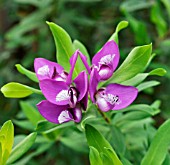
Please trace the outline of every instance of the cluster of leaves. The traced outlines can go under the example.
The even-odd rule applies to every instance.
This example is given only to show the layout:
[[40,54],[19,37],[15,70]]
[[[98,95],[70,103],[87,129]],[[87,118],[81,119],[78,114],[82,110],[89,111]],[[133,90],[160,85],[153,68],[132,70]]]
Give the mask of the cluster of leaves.
[[[152,125],[153,120],[150,117],[155,115],[160,112],[159,107],[159,101],[152,103],[152,105],[140,104],[133,105],[121,111],[111,111],[106,118],[109,118],[111,124],[108,125],[94,110],[96,107],[92,104],[84,115],[84,120],[78,125],[74,125],[72,122],[57,126],[46,121],[42,121],[42,118],[38,112],[26,103],[21,102],[22,108],[28,118],[34,126],[31,128],[28,120],[24,125],[22,121],[15,121],[15,124],[27,127],[32,131],[36,125],[37,126],[36,131],[40,132],[48,138],[53,141],[59,140],[73,149],[77,149],[78,144],[86,147],[81,148],[83,152],[87,151],[87,145],[84,139],[84,145],[83,143],[84,135],[81,129],[84,129],[85,124],[86,135],[88,143],[90,147],[90,160],[91,164],[95,163],[97,158],[100,163],[105,162],[113,164],[121,164],[121,161],[127,161],[130,165],[130,161],[140,163],[144,153],[147,152],[150,142],[148,136],[152,139],[155,131],[149,133],[150,129],[154,129]],[[107,82],[112,82],[137,86],[138,90],[141,91],[150,87],[155,86],[156,82],[152,81],[147,82],[143,82],[148,76],[153,75],[161,76],[165,74],[164,70],[160,68],[153,70],[149,73],[141,73],[146,69],[152,58],[152,44],[148,45],[140,46],[133,49],[115,73]],[[54,38],[57,50],[56,56],[59,64],[62,64],[66,71],[70,69],[69,60],[75,49],[78,49],[88,56],[86,48],[78,40],[76,43],[71,41],[70,37],[66,31],[59,26],[53,23],[48,23]],[[12,82],[3,86],[1,90],[6,97],[18,98],[22,98],[32,94],[33,93],[41,95],[41,91],[28,86],[13,82]],[[26,69],[20,65],[17,65],[18,71],[25,75],[32,80],[37,81],[34,73]],[[115,39],[118,43],[118,35],[119,31],[126,27],[128,23],[125,21],[121,21],[118,25],[115,32],[110,39]],[[102,128],[102,133],[108,136],[109,143],[104,140],[104,146],[96,148],[102,144],[101,142],[104,137],[97,132],[92,126],[86,125],[91,124],[100,129]],[[82,65],[81,61],[77,61],[74,72],[76,74],[77,70],[84,69],[80,67]],[[166,151],[164,151],[164,157],[161,157],[161,162],[163,162],[166,155]],[[80,141],[73,142],[72,138],[80,139]],[[110,145],[109,142],[112,142],[116,152],[113,149]],[[138,133],[133,139],[132,132]],[[73,132],[76,132],[77,136],[73,135]],[[120,161],[116,153],[118,154],[121,160]],[[149,158],[144,157],[143,162],[144,160]],[[117,143],[120,139],[122,142]],[[156,148],[157,144],[153,146]],[[137,121],[138,125],[135,125]],[[66,127],[68,131],[65,131]],[[128,144],[131,146],[128,148]],[[70,129],[72,133],[70,134]]]
[[[84,0],[80,3],[78,2],[68,2],[65,0],[58,1],[57,4],[52,0],[45,1],[32,0],[34,1],[21,0],[15,0],[16,4],[12,7],[19,12],[19,17],[15,21],[20,23],[15,26],[6,34],[7,43],[2,53],[0,67],[3,68],[1,81],[3,85],[5,80],[11,81],[20,79],[20,82],[36,87],[38,86],[32,83],[28,80],[11,72],[4,63],[13,64],[19,61],[27,68],[32,68],[33,61],[35,57],[40,56],[50,59],[54,59],[53,55],[55,51],[53,41],[45,24],[45,20],[52,20],[58,23],[67,30],[72,37],[79,39],[88,45],[91,52],[98,49],[111,32],[114,24],[124,17],[128,20],[131,31],[125,30],[122,36],[120,44],[122,60],[130,50],[132,45],[143,45],[153,41],[154,49],[159,56],[149,65],[151,70],[146,73],[142,73],[154,57],[151,53],[152,45],[147,45],[134,48],[130,53],[111,79],[106,84],[112,82],[121,83],[125,85],[133,85],[138,87],[139,91],[146,93],[158,98],[153,92],[152,87],[160,83],[157,81],[148,81],[142,82],[148,77],[154,75],[164,75],[164,70],[154,68],[163,67],[169,71],[168,65],[169,39],[168,25],[169,21],[169,0],[155,1],[148,2],[143,0],[136,4],[135,0],[131,0],[112,2],[102,2],[98,0],[91,2]],[[88,144],[90,148],[90,164],[102,164],[103,161],[108,164],[116,163],[121,165],[120,161],[124,164],[138,164],[142,161],[141,165],[150,164],[161,164],[168,165],[170,161],[170,157],[167,151],[169,143],[169,120],[162,125],[158,131],[153,125],[156,121],[151,117],[160,113],[160,100],[149,104],[136,104],[118,112],[108,112],[105,117],[111,119],[111,123],[109,126],[98,113],[95,106],[91,105],[88,110],[83,120],[78,126],[71,122],[63,125],[55,125],[43,120],[35,107],[36,103],[43,99],[41,91],[29,86],[17,83],[10,83],[3,87],[4,94],[9,97],[19,98],[31,95],[27,101],[20,101],[20,110],[13,121],[15,125],[22,129],[25,134],[35,131],[38,133],[37,139],[29,153],[16,162],[14,164],[27,164],[31,163],[46,164],[48,162],[60,164],[89,164],[87,159],[89,151]],[[67,55],[63,62],[63,54],[71,55],[75,49],[79,48],[84,54],[88,56],[88,52],[84,46],[78,40],[72,41],[66,32],[60,27],[52,23],[48,23],[51,29],[56,43],[58,62],[64,66],[67,71],[69,68]],[[38,82],[34,73],[17,64],[17,70],[32,80]],[[127,22],[120,22],[111,38],[118,42],[118,32],[127,26]],[[169,72],[163,82],[164,86],[159,91],[161,100],[168,97],[166,93],[161,93],[160,91],[164,91],[169,79]],[[18,48],[27,54],[23,57],[17,57],[17,60],[11,60],[11,55],[15,56],[20,51],[15,52]],[[14,137],[17,143],[27,137],[24,135],[18,135]],[[12,151],[8,161],[15,162],[19,157],[17,153],[12,160]],[[76,10],[67,10],[73,6],[76,7],[80,17],[76,17],[77,13]],[[79,70],[83,69],[79,60],[76,67]],[[91,18],[85,16],[85,12],[88,8]],[[170,116],[166,110],[168,106],[164,106],[163,109],[166,113],[166,117]],[[117,14],[112,15],[110,11],[110,5],[112,10],[117,12]],[[63,42],[66,47],[67,52],[62,48]],[[83,26],[84,35],[77,33],[82,31]],[[5,161],[9,155],[3,156]],[[62,37],[62,43],[57,42]],[[3,148],[1,156],[5,153]],[[85,134],[87,138],[88,146],[86,142]],[[116,20],[110,20],[116,17]],[[89,46],[89,37],[91,39]],[[168,102],[164,105],[170,105]],[[5,3],[9,5],[7,0]],[[105,8],[101,8],[104,4]],[[103,19],[99,19],[101,15]],[[96,44],[99,39],[101,41]],[[4,139],[5,135],[0,139]],[[163,8],[167,10],[160,10]],[[156,17],[159,21],[155,20]],[[3,142],[0,141],[2,146]],[[167,14],[167,17],[163,16]],[[21,12],[28,11],[25,13]]]

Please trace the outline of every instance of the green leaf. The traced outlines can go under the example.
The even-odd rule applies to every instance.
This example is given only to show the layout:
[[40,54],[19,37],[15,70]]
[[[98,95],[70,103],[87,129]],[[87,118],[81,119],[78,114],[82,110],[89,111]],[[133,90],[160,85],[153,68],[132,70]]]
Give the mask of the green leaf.
[[[161,111],[159,110],[160,102],[159,101],[155,101],[151,106],[146,104],[141,104],[131,105],[124,109],[122,109],[122,112],[132,111],[136,111],[134,110],[139,111],[143,111],[151,115],[152,116],[153,116],[159,113]],[[127,114],[129,114],[128,112]]]
[[170,20],[170,0],[161,0],[162,4],[163,3],[167,10],[169,17]]
[[141,20],[139,20],[132,16],[131,14],[127,13],[125,14],[129,22],[131,28],[134,33],[135,42],[138,46],[139,45],[145,44],[150,42],[150,40],[147,29],[146,23]]
[[[88,153],[88,148],[86,139],[84,134],[82,134],[82,132],[77,131],[73,129],[69,128],[70,129],[65,130],[65,134],[67,135],[61,137],[63,138],[60,138],[60,141],[66,146],[80,153]],[[80,147],[77,147],[78,146]]]
[[11,121],[10,120],[6,122],[5,122],[1,128],[0,132],[1,142],[1,148],[2,154],[1,152],[2,161],[2,163],[1,161],[2,165],[6,165],[5,164],[11,152],[14,140],[14,127]]
[[[92,146],[97,149],[99,153],[103,153],[107,155],[107,156],[114,161],[112,163],[115,165],[122,165],[122,164],[115,152],[107,140],[92,126],[88,124],[85,125],[85,130],[87,141],[89,146]],[[110,149],[109,153],[105,148]],[[111,155],[110,152],[110,151],[111,151]]]
[[150,72],[149,71],[149,75],[153,75],[164,76],[166,74],[166,70],[162,68],[159,68],[155,69]]
[[164,76],[166,74],[166,70],[165,70],[162,68],[159,68],[155,69],[151,71],[148,73],[140,73],[130,79],[123,82],[120,84],[127,85],[136,86],[137,85],[143,81],[149,76],[157,75],[158,76]]
[[35,73],[28,70],[19,64],[17,64],[15,65],[17,69],[20,73],[25,75],[30,79],[35,82],[39,82],[37,78]]
[[29,122],[31,121],[25,120],[13,120],[14,124],[20,127],[21,128],[31,131],[35,130],[34,129],[34,125],[33,127],[32,123]]
[[0,165],[2,164],[2,153],[3,155],[2,150],[2,144],[0,140]]
[[114,82],[115,83],[120,83],[129,79],[135,76],[139,73],[144,71],[147,66],[149,60],[151,56],[152,46],[152,44],[147,45],[141,46],[136,47],[132,50],[128,56],[121,65],[116,71],[113,75],[106,83],[107,84]]
[[38,122],[39,121],[44,119],[37,110],[38,109],[36,109],[27,102],[21,101],[20,100],[20,104],[21,108],[25,114],[32,124],[36,126]]
[[124,156],[120,155],[121,160],[123,164],[124,165],[132,165],[130,161],[125,158]]
[[135,76],[121,83],[123,85],[128,85],[135,86],[139,84],[146,79],[149,75],[149,73],[140,73]]
[[62,129],[68,127],[76,125],[74,123],[74,122],[63,123],[62,125],[60,124],[56,125],[58,124],[51,123],[47,121],[40,121],[37,126],[36,129],[36,131],[41,133],[42,132],[49,133],[54,131],[58,129]]
[[56,125],[56,124],[49,122],[45,120],[46,121],[39,121],[36,128],[36,131],[40,133],[43,132],[44,132],[55,127]]
[[89,146],[90,150],[89,156],[90,162],[91,165],[97,165],[95,164],[99,165],[103,165],[101,158],[97,149],[92,146]]
[[117,26],[115,31],[109,39],[110,40],[108,41],[113,40],[118,44],[119,42],[118,35],[119,31],[120,31],[128,26],[128,22],[126,21],[121,21]]
[[32,133],[30,134],[22,141],[17,145],[16,146],[12,151],[9,158],[7,162],[7,164],[11,164],[12,163],[18,159],[25,153],[27,152],[30,147],[34,144],[37,134],[38,133]]
[[129,0],[122,2],[120,8],[121,11],[125,13],[127,12],[131,12],[143,9],[149,8],[152,4],[152,2],[143,0],[138,1],[138,3],[136,3],[136,0]]
[[12,98],[21,98],[26,97],[34,93],[38,94],[42,94],[43,93],[39,90],[25,85],[18,83],[15,82],[11,82],[5,85],[1,88],[1,92],[3,93],[5,97]]
[[159,85],[161,83],[157,81],[152,80],[154,81],[150,81],[144,82],[137,86],[138,90],[138,92],[142,91],[148,88]]
[[159,36],[162,37],[166,34],[167,30],[167,24],[162,13],[162,11],[160,7],[160,3],[158,3],[158,1],[152,6],[151,11],[151,20],[156,26],[157,31]]
[[[62,28],[59,26],[51,22],[47,22],[47,23],[49,26],[52,32],[54,38],[57,51],[56,58],[57,56],[57,62],[64,67],[65,71],[69,72],[70,68],[70,64],[69,61],[71,56],[73,55],[74,51],[74,47],[73,47],[71,39],[67,32]],[[74,74],[78,75],[78,70],[77,72],[75,67],[75,71],[76,73]]]
[[109,139],[109,140],[116,152],[120,154],[124,154],[125,152],[126,146],[125,142],[125,138],[123,134],[119,128],[114,125],[113,126],[112,124],[111,129],[109,136],[110,134]]
[[104,153],[100,153],[100,155],[102,159],[103,164],[106,165],[115,165],[117,164],[113,164],[112,160],[108,155]]
[[170,143],[170,119],[169,119],[161,125],[153,139],[148,151],[147,152],[144,157],[141,163],[141,165],[161,165],[163,162],[166,156]]

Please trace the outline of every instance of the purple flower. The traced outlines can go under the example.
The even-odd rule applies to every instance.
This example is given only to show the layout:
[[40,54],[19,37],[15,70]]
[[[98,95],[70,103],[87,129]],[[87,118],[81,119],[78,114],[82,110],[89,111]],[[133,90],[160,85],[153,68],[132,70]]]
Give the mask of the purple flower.
[[106,43],[100,51],[96,54],[95,55],[92,60],[92,71],[95,67],[96,68],[98,73],[99,79],[100,80],[105,80],[109,79],[112,75],[118,64],[120,56],[119,54],[119,50],[117,45],[114,41],[110,41]]
[[37,105],[38,109],[44,118],[45,118],[49,121],[55,123],[60,123],[67,122],[71,120],[75,121],[76,122],[80,122],[82,114],[81,109],[86,109],[87,107],[88,95],[88,78],[87,73],[83,70],[72,82],[72,76],[75,65],[78,55],[78,51],[76,51],[73,55],[70,60],[71,67],[70,72],[69,74],[65,73],[62,67],[61,66],[57,64],[44,59],[36,59],[35,62],[35,69],[38,79],[39,77],[40,83],[39,81],[40,88],[43,94],[47,100],[45,100],[41,102]]
[[100,110],[104,111],[115,110],[123,109],[129,105],[134,101],[137,96],[138,92],[137,88],[136,88],[132,86],[126,86],[118,84],[109,84],[108,86],[98,89],[97,90],[97,86],[100,81],[109,79],[113,74],[113,73],[117,66],[119,61],[119,54],[118,47],[114,41],[108,41],[104,46],[93,58],[92,61],[93,64],[91,73],[90,74],[90,80],[89,85],[90,83],[89,90],[90,96],[93,103],[96,103]]
[[44,79],[52,79],[58,81],[66,81],[66,79],[68,75],[69,74],[65,72],[63,68],[63,67],[58,64],[54,62],[52,62],[42,58],[36,58],[34,62],[34,67],[36,75],[39,80],[40,81]]

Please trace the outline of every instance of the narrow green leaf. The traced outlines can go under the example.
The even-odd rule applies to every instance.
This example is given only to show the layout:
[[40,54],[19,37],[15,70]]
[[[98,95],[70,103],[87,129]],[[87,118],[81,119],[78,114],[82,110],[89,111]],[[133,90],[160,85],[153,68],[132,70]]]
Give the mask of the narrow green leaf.
[[155,25],[159,36],[162,37],[166,34],[167,30],[167,24],[164,18],[162,11],[160,7],[160,3],[157,1],[154,2],[156,3],[152,6],[151,11],[151,20]]
[[148,151],[147,152],[144,157],[141,163],[141,165],[161,165],[163,162],[166,156],[170,143],[170,119],[169,119],[161,125],[153,139]]
[[20,73],[25,75],[30,79],[35,82],[39,82],[37,76],[36,78],[36,74],[35,73],[28,70],[19,64],[17,64],[15,65],[17,69]]
[[169,20],[170,18],[170,0],[161,0],[161,1],[164,5],[165,6],[169,16]]
[[142,0],[137,2],[139,3],[136,3],[136,0],[127,0],[129,1],[124,1],[121,3],[120,10],[125,13],[127,12],[131,12],[139,10],[149,8],[152,4],[152,0],[151,2],[149,1]]
[[147,27],[145,22],[141,20],[139,20],[134,17],[129,13],[127,13],[125,14],[127,19],[128,19],[130,26],[130,27],[134,33],[134,36],[135,42],[138,46],[139,45],[145,44],[150,42],[150,38],[148,34]]
[[106,83],[107,84],[114,82],[115,83],[120,83],[129,79],[135,76],[139,73],[144,71],[146,67],[151,56],[152,46],[152,44],[148,44],[150,45],[138,46],[140,47],[135,47],[130,53],[121,65],[113,75]]
[[140,73],[130,79],[123,82],[120,84],[127,85],[135,86],[139,84],[143,81],[149,76],[154,76],[152,75],[160,76],[164,76],[166,74],[166,70],[165,70],[162,68],[159,68],[155,69],[151,71],[148,73]]
[[114,125],[113,126],[112,124],[111,129],[109,133],[110,137],[109,135],[109,140],[116,152],[117,153],[122,154],[124,155],[126,147],[125,140],[125,138],[123,134],[119,128]]
[[38,121],[43,120],[44,120],[44,119],[37,110],[38,109],[36,109],[27,102],[21,101],[20,100],[20,104],[21,108],[25,114],[32,124],[36,126],[38,122]]
[[115,31],[109,39],[110,40],[108,41],[113,40],[118,44],[119,43],[118,34],[120,31],[128,26],[128,22],[126,21],[121,21],[117,26]]
[[127,80],[121,83],[123,85],[128,85],[135,86],[139,84],[143,81],[148,77],[149,73],[140,73],[130,79]]
[[[66,136],[62,136],[62,138],[60,138],[60,141],[66,146],[80,153],[88,153],[88,148],[86,139],[84,135],[84,134],[81,133],[81,132],[74,130],[74,127],[73,129],[69,128],[69,129],[66,130],[68,131],[64,130],[65,134],[67,131],[67,135]],[[62,128],[61,131],[63,130]]]
[[39,121],[35,130],[40,133],[43,132],[44,132],[50,129],[55,127],[56,125],[56,124],[49,122],[45,120],[43,121]]
[[90,162],[91,165],[97,165],[95,164],[99,165],[103,165],[101,158],[97,149],[92,146],[89,146],[90,150],[89,156]]
[[[65,71],[69,72],[70,68],[70,64],[69,61],[71,56],[73,55],[74,51],[74,47],[73,47],[71,39],[67,32],[62,28],[59,26],[51,22],[47,22],[47,23],[49,26],[52,32],[54,38],[57,51],[56,58],[57,56],[57,62],[64,67]],[[79,73],[75,71],[77,75]]]
[[7,149],[10,154],[13,145],[14,137],[14,127],[10,119],[9,121],[5,122],[1,128],[0,132],[0,136],[5,140],[2,140],[3,144],[2,145],[2,150]]
[[29,122],[31,121],[25,120],[13,120],[14,124],[20,127],[21,128],[31,131],[35,130],[34,129],[34,127],[32,123]]
[[21,98],[26,97],[34,93],[38,94],[42,94],[43,93],[39,90],[25,85],[18,83],[15,82],[11,82],[5,85],[1,88],[1,92],[3,93],[5,97],[12,98]]
[[100,155],[102,159],[103,164],[106,165],[116,165],[118,164],[113,164],[112,159],[106,154],[102,152],[101,151]]
[[14,140],[14,127],[11,121],[10,120],[6,122],[5,122],[1,128],[0,132],[1,142],[2,158],[2,165],[5,164],[11,152]]
[[156,86],[160,84],[160,82],[156,81],[152,80],[154,81],[148,81],[144,82],[137,86],[139,92],[151,87]]
[[124,165],[132,165],[130,161],[125,158],[124,156],[120,155],[121,160],[123,164]]
[[143,111],[151,115],[152,116],[153,116],[159,113],[161,111],[159,110],[160,102],[159,101],[155,101],[151,106],[146,104],[141,104],[131,105],[124,109],[122,109],[122,112],[132,111],[136,111],[134,110],[139,111]]
[[[102,135],[102,134],[99,133],[98,130],[97,130],[92,126],[88,124],[85,125],[85,130],[87,141],[89,146],[92,146],[97,149],[99,153],[103,153],[105,154],[112,159],[113,156],[114,159],[113,164],[118,165],[122,165],[122,164],[115,152],[109,143]],[[108,150],[109,148],[111,152],[112,150],[112,156],[107,152],[106,147]]]
[[0,165],[2,164],[2,153],[3,155],[2,150],[2,144],[0,140]]
[[166,70],[162,68],[159,68],[155,69],[150,72],[149,71],[149,75],[153,75],[164,76],[166,74]]
[[105,147],[104,150],[105,148],[105,152],[107,156],[111,159],[114,164],[115,165],[120,165],[118,164],[123,165],[122,163],[118,158],[115,152],[115,151],[112,150],[112,149]]
[[38,133],[32,133],[30,134],[22,141],[13,149],[7,162],[7,164],[11,164],[12,163],[22,156],[23,154],[27,152],[30,147],[34,144],[37,134]]
[[58,129],[61,129],[75,125],[74,122],[63,123],[62,125],[60,124],[56,125],[58,124],[51,123],[47,121],[41,121],[37,124],[36,131],[42,133],[40,132],[48,133],[52,132]]

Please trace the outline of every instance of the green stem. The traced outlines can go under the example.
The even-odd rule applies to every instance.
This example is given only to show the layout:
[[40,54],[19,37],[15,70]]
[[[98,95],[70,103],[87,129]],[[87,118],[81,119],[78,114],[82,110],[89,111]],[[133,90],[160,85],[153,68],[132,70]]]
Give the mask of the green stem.
[[101,111],[98,107],[97,109],[98,111],[107,123],[110,124],[111,122],[110,118],[107,117],[103,111]]

